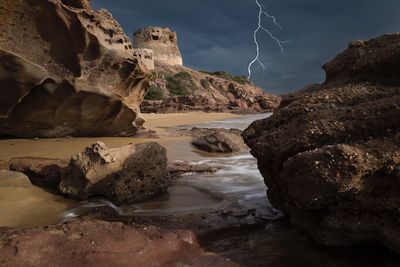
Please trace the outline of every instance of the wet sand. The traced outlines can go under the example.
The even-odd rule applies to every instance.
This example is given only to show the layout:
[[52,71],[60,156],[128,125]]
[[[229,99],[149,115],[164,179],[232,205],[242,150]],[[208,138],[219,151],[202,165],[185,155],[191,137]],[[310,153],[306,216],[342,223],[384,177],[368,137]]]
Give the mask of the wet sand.
[[[235,114],[219,113],[207,113],[195,112],[193,113],[165,114],[145,114],[148,129],[157,130],[159,138],[108,137],[80,138],[36,139],[14,139],[0,140],[0,160],[7,160],[14,157],[21,157],[25,156],[69,159],[73,154],[81,152],[85,147],[98,141],[104,142],[107,146],[112,147],[149,142],[156,142],[167,148],[168,160],[199,160],[204,158],[190,143],[190,137],[178,136],[166,132],[167,128],[173,129],[178,126],[192,124],[202,124],[212,121],[241,117]],[[0,177],[0,221],[0,226],[17,227],[26,227],[59,223],[65,210],[81,205],[80,203],[55,195],[35,186],[31,185],[26,176],[13,172],[1,172]],[[197,203],[192,203],[195,210],[204,207],[215,207],[220,205],[220,201],[211,198],[210,195],[186,186],[170,186],[170,195],[166,197],[168,201],[162,199],[139,205],[138,214],[142,208],[146,210],[150,207],[156,212],[166,208],[179,209],[179,204],[184,203],[188,207],[187,199],[195,199]]]
[[6,171],[0,171],[0,227],[14,227],[21,228],[59,223],[62,218],[62,213],[67,209],[76,205],[76,202],[71,201],[57,195],[52,194],[40,188],[33,186],[24,174]]
[[216,113],[194,112],[190,112],[188,113],[180,113],[158,114],[142,114],[146,120],[145,127],[154,130],[158,132],[165,130],[169,128],[184,125],[204,124],[213,121],[229,119],[234,118],[239,118],[243,116],[231,113]]

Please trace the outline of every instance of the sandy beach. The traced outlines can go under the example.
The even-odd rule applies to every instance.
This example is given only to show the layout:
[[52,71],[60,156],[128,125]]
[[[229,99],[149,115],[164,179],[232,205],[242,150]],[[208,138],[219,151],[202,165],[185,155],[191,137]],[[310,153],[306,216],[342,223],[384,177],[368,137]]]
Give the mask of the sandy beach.
[[145,127],[159,132],[165,130],[169,128],[183,125],[187,125],[200,124],[207,123],[211,121],[222,120],[232,118],[238,118],[242,116],[231,113],[216,113],[194,112],[189,112],[187,113],[179,113],[157,114],[142,114],[146,120]]
[[[41,157],[65,159],[69,159],[73,154],[81,152],[85,147],[98,141],[102,141],[109,147],[117,147],[130,144],[135,144],[147,142],[157,142],[161,145],[166,147],[168,151],[168,158],[172,160],[184,158],[181,152],[189,151],[193,149],[188,142],[182,142],[189,137],[174,136],[163,134],[167,129],[183,125],[202,124],[207,122],[242,117],[238,115],[230,113],[215,113],[191,112],[189,113],[153,114],[143,114],[146,120],[145,126],[147,129],[154,130],[159,134],[159,138],[112,137],[69,138],[45,139],[14,139],[0,140],[0,160],[7,160],[13,157],[21,157],[26,156]],[[179,149],[172,149],[177,147],[178,145]]]

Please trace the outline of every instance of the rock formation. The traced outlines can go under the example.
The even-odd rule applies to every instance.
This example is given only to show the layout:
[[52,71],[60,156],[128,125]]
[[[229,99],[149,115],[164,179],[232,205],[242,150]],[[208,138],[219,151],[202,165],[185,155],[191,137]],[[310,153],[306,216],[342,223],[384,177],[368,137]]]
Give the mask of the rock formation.
[[324,84],[310,86],[296,93],[284,97],[281,105],[271,118],[254,122],[243,134],[244,139],[251,148],[251,152],[258,160],[258,165],[268,187],[268,196],[272,204],[289,216],[292,223],[302,228],[320,243],[332,245],[348,245],[363,242],[381,242],[400,253],[400,74],[400,33],[384,36],[364,42],[360,41],[351,43],[348,49],[324,66],[327,78]]
[[9,162],[9,170],[23,173],[30,178],[31,183],[37,186],[46,188],[57,189],[61,179],[61,174],[63,170],[67,168],[68,162],[65,160],[44,158],[26,157],[19,158],[12,158]]
[[132,45],[120,26],[106,10],[94,11],[90,9],[88,0],[46,0],[36,1],[14,0],[2,0],[0,7],[0,135],[7,136],[23,137],[86,136],[133,135],[137,129],[135,122],[139,116],[138,107],[146,92],[147,84],[147,69],[138,58],[133,56]]
[[165,148],[156,143],[149,143],[134,145],[129,145],[118,148],[108,148],[104,143],[98,142],[88,147],[81,153],[73,156],[67,169],[62,174],[61,181],[59,188],[61,192],[75,199],[86,199],[92,196],[103,196],[118,204],[141,202],[155,197],[166,192],[170,178],[169,172],[167,169],[167,157]]
[[149,79],[149,90],[145,98],[140,107],[142,112],[147,113],[153,112],[157,113],[180,112],[185,111],[230,112],[234,111],[241,112],[265,112],[273,110],[279,105],[280,97],[265,93],[262,89],[255,86],[244,77],[234,76],[224,72],[219,72],[213,73],[196,71],[187,67],[156,64],[156,68],[152,73]]
[[153,51],[154,55],[154,61],[157,63],[162,63],[170,65],[178,65],[182,66],[183,62],[181,54],[178,45],[176,32],[171,31],[169,28],[151,27],[146,27],[148,28],[141,29],[135,32],[133,36],[133,44],[134,48],[143,49],[149,49]]
[[141,105],[141,111],[147,113],[161,113],[191,111],[214,111],[216,112],[227,111],[264,112],[273,110],[279,105],[279,97],[266,94],[263,90],[250,83],[245,77],[233,76],[225,72],[201,72],[182,66],[182,57],[178,47],[177,38],[176,33],[167,28],[151,27],[139,30],[134,33],[134,53],[144,60],[148,68],[154,70],[151,75],[150,80],[150,85],[145,99]]
[[156,227],[141,227],[115,222],[105,222],[96,220],[73,221],[67,224],[22,230],[0,230],[0,265],[12,267],[23,266],[63,266],[67,267],[82,266],[204,266],[233,267],[239,265],[229,260],[212,253],[207,253],[201,249],[195,235],[190,231],[173,231],[161,230]]
[[240,135],[242,131],[235,129],[208,129],[209,133],[200,136],[192,141],[192,145],[201,150],[209,152],[226,153],[234,153],[243,151],[247,149],[247,147],[244,143]]

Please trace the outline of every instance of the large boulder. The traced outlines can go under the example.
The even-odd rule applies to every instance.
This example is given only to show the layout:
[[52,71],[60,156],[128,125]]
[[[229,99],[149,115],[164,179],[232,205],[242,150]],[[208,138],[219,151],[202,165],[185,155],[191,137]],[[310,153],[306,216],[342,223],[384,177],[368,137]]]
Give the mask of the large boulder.
[[254,122],[243,134],[245,141],[251,148],[251,152],[258,160],[258,165],[268,188],[268,197],[272,204],[290,217],[291,222],[305,230],[319,243],[333,245],[348,245],[363,242],[382,242],[400,253],[400,78],[398,74],[400,53],[400,33],[384,36],[365,42],[351,43],[348,49],[324,66],[327,78],[324,84],[310,86],[296,93],[284,97],[280,107],[270,118]]
[[89,8],[89,0],[42,0],[38,1],[28,0],[2,0],[0,6],[0,136],[32,137],[79,136],[127,136],[135,134],[138,128],[143,122],[139,115],[139,105],[146,93],[148,71],[141,61],[133,56],[132,45],[120,26],[106,10],[95,11]]
[[133,145],[129,145],[118,148],[108,148],[104,143],[98,142],[86,148],[83,152],[73,156],[67,168],[62,174],[59,190],[63,193],[75,199],[81,200],[86,199],[92,196],[104,196],[118,204],[141,202],[155,197],[166,192],[169,184],[170,176],[167,166],[167,157],[165,148],[156,143],[149,143]]
[[91,221],[76,221],[61,225],[19,230],[10,230],[0,229],[0,265],[12,267],[27,266],[63,266],[67,267],[82,266],[179,266],[214,266],[218,267],[239,266],[239,265],[227,259],[212,253],[208,253],[202,250],[194,234],[189,231],[172,231],[162,230],[155,227],[141,227],[126,225],[116,222],[106,222],[95,220]]

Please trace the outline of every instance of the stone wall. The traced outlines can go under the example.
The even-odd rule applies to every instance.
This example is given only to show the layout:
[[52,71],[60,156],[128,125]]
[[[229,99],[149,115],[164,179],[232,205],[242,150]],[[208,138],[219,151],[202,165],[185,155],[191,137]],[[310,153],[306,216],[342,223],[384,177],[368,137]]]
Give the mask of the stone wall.
[[149,49],[144,49],[135,48],[137,49],[133,49],[133,55],[141,60],[148,69],[149,70],[153,70],[155,69],[154,60],[154,55],[153,50]]
[[178,47],[177,38],[176,32],[171,31],[169,28],[151,27],[146,27],[148,28],[141,29],[135,32],[133,36],[133,44],[134,48],[142,48],[149,49],[153,50],[154,55],[154,59],[156,63],[158,62],[170,65],[183,65],[182,57],[180,51]]

